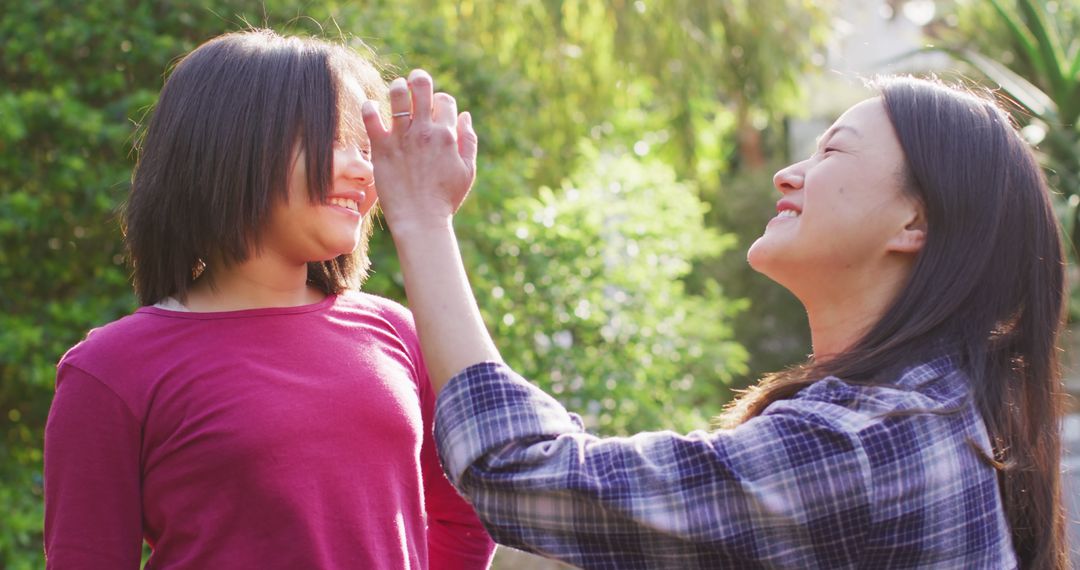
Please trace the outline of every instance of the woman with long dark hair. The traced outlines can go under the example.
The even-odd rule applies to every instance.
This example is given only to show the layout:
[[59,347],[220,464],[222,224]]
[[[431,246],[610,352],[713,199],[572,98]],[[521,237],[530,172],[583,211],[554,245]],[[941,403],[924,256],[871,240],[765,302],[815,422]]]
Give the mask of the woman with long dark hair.
[[153,549],[146,568],[237,569],[360,568],[484,568],[494,547],[473,512],[443,477],[431,435],[434,398],[409,312],[396,303],[357,291],[368,266],[367,243],[376,196],[369,146],[359,111],[362,101],[385,102],[387,88],[374,64],[345,46],[257,30],[212,38],[182,59],[168,77],[143,138],[124,219],[140,310],[95,330],[62,358],[45,435],[45,550],[48,568],[138,569],[144,541]]
[[504,365],[479,316],[454,239],[452,216],[472,185],[477,141],[467,114],[459,120],[453,98],[431,94],[431,79],[414,71],[410,88],[392,83],[390,97],[394,120],[385,129],[372,108],[365,108],[385,216],[395,238],[422,344],[437,389],[436,438],[448,477],[474,505],[497,541],[590,568],[855,568],[1066,568],[1067,558],[1059,478],[1061,389],[1056,352],[1064,301],[1062,244],[1044,179],[1034,157],[1006,114],[988,98],[932,81],[895,77],[877,82],[880,95],[852,107],[822,136],[815,154],[776,173],[777,213],[747,254],[751,266],[789,289],[807,308],[814,354],[806,364],[766,377],[727,410],[724,429],[689,433],[643,433],[624,438],[599,438],[585,433],[579,419]]

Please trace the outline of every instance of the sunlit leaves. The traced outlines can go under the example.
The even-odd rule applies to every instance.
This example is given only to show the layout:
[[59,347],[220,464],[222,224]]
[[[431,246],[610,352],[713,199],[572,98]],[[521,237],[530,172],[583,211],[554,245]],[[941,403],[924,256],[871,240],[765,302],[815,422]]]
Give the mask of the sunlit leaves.
[[555,189],[542,188],[537,195],[510,199],[500,211],[489,211],[459,222],[475,231],[478,248],[471,260],[473,284],[495,338],[511,363],[586,417],[591,427],[607,432],[664,427],[687,429],[698,427],[726,401],[727,381],[745,370],[745,352],[731,337],[730,323],[740,304],[725,300],[715,288],[706,296],[689,295],[681,281],[691,270],[693,260],[718,255],[732,240],[703,227],[705,207],[690,187],[677,181],[671,169],[656,161],[641,161],[628,154],[614,155],[584,149],[590,165]]

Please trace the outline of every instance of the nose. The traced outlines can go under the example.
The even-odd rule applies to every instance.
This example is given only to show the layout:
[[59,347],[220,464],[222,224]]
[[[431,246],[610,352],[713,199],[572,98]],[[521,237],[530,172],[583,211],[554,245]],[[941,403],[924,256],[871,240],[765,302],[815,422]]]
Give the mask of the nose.
[[368,156],[355,145],[347,145],[335,149],[335,172],[346,179],[363,186],[367,186],[373,184],[373,166]]
[[804,179],[803,162],[793,164],[778,171],[773,178],[773,185],[783,194],[801,189],[803,185]]

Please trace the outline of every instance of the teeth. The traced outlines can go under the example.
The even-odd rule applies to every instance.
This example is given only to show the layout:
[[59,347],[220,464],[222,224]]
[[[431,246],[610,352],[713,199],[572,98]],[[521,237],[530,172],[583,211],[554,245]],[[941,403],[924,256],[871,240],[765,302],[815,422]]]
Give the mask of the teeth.
[[792,218],[796,218],[800,215],[797,211],[788,209],[790,210],[783,210],[778,213],[776,217]]
[[330,198],[329,202],[331,204],[347,208],[358,212],[358,205],[356,201],[348,199],[342,198]]

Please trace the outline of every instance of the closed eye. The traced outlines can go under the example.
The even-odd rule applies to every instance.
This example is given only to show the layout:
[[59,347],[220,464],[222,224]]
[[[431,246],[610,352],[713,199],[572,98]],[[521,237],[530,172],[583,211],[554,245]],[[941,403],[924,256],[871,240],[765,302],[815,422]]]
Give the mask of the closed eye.
[[351,147],[355,147],[363,155],[365,159],[370,160],[371,158],[371,148],[366,142],[358,144],[354,144],[349,141],[340,138],[334,141],[334,146],[335,150],[346,150]]

